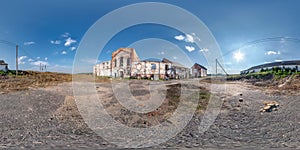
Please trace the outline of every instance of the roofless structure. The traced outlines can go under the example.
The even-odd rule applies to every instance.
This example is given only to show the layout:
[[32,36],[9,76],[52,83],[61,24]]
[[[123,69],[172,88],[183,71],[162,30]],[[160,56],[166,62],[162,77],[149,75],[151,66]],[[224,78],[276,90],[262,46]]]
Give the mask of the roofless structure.
[[[154,58],[150,58],[142,60],[139,58],[136,52],[133,48],[120,48],[113,52],[111,60],[99,63],[94,66],[94,72],[93,70],[95,76],[109,76],[113,78],[146,78],[155,80],[162,79],[185,79],[190,77],[190,68],[183,65],[177,62],[171,61],[166,58],[160,59]],[[206,68],[202,66],[205,70],[195,70],[200,72],[195,77],[201,77],[206,76],[206,72]]]

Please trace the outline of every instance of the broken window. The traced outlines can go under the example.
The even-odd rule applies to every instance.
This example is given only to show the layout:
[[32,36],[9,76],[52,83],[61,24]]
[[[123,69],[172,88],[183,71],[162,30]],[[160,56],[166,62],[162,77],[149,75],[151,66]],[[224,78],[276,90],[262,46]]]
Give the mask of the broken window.
[[127,66],[130,66],[131,65],[131,61],[130,58],[127,58]]
[[151,70],[156,70],[156,64],[152,63],[154,64],[151,64]]
[[121,57],[120,60],[120,67],[123,67],[123,57]]
[[117,67],[117,59],[115,59],[114,62],[114,67]]

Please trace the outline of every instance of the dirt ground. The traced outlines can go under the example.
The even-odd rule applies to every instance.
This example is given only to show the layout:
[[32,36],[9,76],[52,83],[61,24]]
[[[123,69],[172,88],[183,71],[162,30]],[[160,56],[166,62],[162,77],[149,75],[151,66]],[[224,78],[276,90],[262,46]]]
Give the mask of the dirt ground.
[[[145,114],[139,114],[126,109],[119,104],[113,93],[110,82],[97,83],[95,87],[100,98],[105,99],[103,105],[109,114],[116,120],[121,123],[130,127],[145,128],[156,125],[167,120],[177,107],[180,88],[192,88],[200,91],[199,108],[187,126],[178,134],[166,142],[148,149],[174,148],[205,149],[264,149],[268,148],[287,149],[300,149],[300,115],[300,96],[295,93],[291,94],[274,93],[275,89],[259,86],[255,86],[246,82],[227,82],[225,91],[218,91],[219,87],[225,85],[219,84],[212,84],[205,82],[190,85],[178,84],[178,81],[166,81],[167,87],[167,95],[166,99],[156,111]],[[27,90],[17,90],[13,92],[7,92],[0,94],[0,134],[0,148],[57,149],[108,149],[117,148],[116,146],[103,139],[90,129],[81,116],[76,105],[73,94],[72,83],[63,83],[56,86],[51,86],[44,88],[30,88]],[[201,123],[210,96],[209,92],[212,88],[221,98],[220,102],[222,106],[218,116],[211,126],[204,133],[200,133],[198,128]],[[148,85],[152,81],[137,80],[130,81],[130,90],[137,99],[142,100],[150,97]],[[277,111],[267,112],[263,113],[259,111],[263,106],[263,101],[277,101],[280,105]]]

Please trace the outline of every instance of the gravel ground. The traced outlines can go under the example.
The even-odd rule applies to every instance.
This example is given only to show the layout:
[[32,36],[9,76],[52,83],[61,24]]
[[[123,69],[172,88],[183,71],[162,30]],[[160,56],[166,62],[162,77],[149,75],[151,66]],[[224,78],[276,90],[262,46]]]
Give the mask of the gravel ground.
[[[299,96],[287,95],[272,95],[240,82],[227,84],[227,88],[225,93],[220,93],[223,97],[223,105],[220,113],[212,126],[205,133],[199,133],[198,128],[204,113],[196,113],[192,119],[182,132],[165,143],[147,149],[154,149],[169,148],[182,149],[186,148],[191,149],[262,149],[270,148],[287,149],[300,149],[300,111],[300,107]],[[95,133],[85,124],[76,107],[72,94],[72,88],[71,83],[65,83],[58,86],[13,92],[0,95],[0,128],[1,132],[0,141],[0,148],[17,149],[21,148],[34,149],[113,149],[117,147],[106,141]],[[156,121],[162,121],[166,118],[162,117],[152,122],[150,120],[147,124],[138,120],[133,121],[135,117],[129,117],[120,111],[118,104],[108,104],[114,100],[108,83],[102,84],[97,84],[99,95],[107,97],[107,109],[111,110],[111,116],[118,115],[121,123],[128,124],[132,126],[144,128],[149,125],[156,125]],[[272,100],[280,103],[279,111],[261,113],[259,111],[263,104],[263,100]],[[136,86],[136,91],[143,93],[145,97],[149,97],[148,92],[141,89],[146,87],[145,82],[138,85],[132,85],[132,87]],[[139,94],[135,94],[140,99],[144,98]],[[201,86],[210,86],[206,83],[202,83]],[[243,102],[239,102],[239,98],[243,98]]]

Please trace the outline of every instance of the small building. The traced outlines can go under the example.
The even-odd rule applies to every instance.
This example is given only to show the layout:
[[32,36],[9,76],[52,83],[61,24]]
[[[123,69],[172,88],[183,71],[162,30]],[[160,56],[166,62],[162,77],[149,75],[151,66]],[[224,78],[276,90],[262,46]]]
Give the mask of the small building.
[[8,71],[8,66],[7,62],[6,64],[4,60],[0,60],[0,71],[6,71],[4,72]]
[[193,75],[190,75],[194,78],[206,77],[207,75],[207,68],[206,68],[203,66],[197,63],[195,63],[191,68],[191,72],[192,70],[191,74]]
[[269,70],[273,68],[274,68],[278,67],[276,68],[286,69],[284,68],[295,69],[296,71],[300,71],[300,60],[293,60],[291,61],[284,61],[268,63],[260,65],[255,66],[250,68],[246,70],[241,71],[240,74],[245,74],[259,72],[262,70],[267,70],[267,69]]

